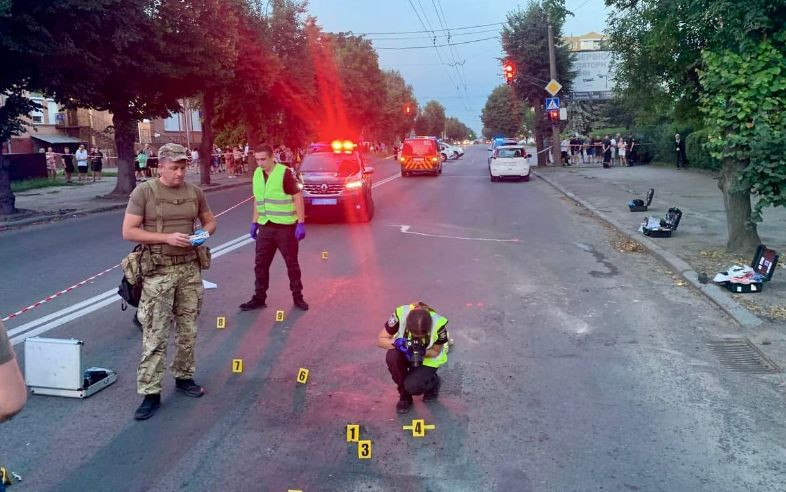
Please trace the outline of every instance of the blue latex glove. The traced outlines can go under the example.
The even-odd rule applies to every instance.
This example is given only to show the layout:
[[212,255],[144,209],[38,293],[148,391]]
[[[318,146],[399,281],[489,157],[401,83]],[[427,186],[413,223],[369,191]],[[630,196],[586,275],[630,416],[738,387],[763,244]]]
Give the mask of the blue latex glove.
[[306,234],[305,225],[304,223],[297,223],[295,230],[295,236],[298,242],[305,238]]
[[411,361],[411,351],[407,345],[407,338],[399,338],[394,340],[393,344],[396,349],[400,351],[406,356],[407,360]]
[[[198,238],[200,239],[195,239],[190,242],[194,246],[198,246],[202,245],[205,241],[207,239],[203,238]],[[204,230],[200,228],[194,231],[194,234],[197,235],[201,234],[205,234]]]
[[252,240],[256,240],[257,236],[258,228],[259,223],[251,223],[249,230],[249,235]]

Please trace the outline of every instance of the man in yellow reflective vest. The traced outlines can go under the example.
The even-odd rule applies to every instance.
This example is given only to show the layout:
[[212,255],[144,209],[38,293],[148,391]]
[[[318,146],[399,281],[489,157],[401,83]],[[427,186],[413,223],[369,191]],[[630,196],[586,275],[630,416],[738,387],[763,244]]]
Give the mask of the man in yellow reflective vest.
[[436,370],[447,361],[448,345],[447,318],[440,315],[425,303],[418,303],[399,306],[391,316],[378,336],[377,345],[387,350],[386,361],[393,380],[397,385],[400,397],[396,407],[397,413],[402,414],[409,412],[413,403],[412,395],[423,395],[424,402],[434,400],[439,396],[440,380]]
[[249,301],[240,305],[240,309],[246,311],[266,307],[266,297],[269,284],[269,269],[277,250],[281,252],[287,268],[294,305],[303,310],[308,310],[309,306],[304,300],[302,292],[301,272],[298,261],[298,242],[305,237],[305,219],[304,204],[299,181],[291,169],[274,161],[272,148],[265,144],[254,147],[254,156],[257,166],[253,176],[253,192],[254,196],[252,220],[249,232],[250,237],[256,241],[255,258],[255,293]]

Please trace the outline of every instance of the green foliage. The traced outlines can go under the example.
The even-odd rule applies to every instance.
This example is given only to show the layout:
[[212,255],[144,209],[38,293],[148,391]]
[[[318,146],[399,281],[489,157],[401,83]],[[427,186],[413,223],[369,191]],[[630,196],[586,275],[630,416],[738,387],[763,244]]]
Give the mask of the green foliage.
[[[381,110],[381,119],[376,130],[378,139],[387,142],[392,142],[405,137],[414,126],[415,116],[414,110],[417,106],[417,102],[414,96],[412,87],[406,82],[398,71],[391,70],[382,72],[384,101]],[[405,112],[404,107],[410,103],[413,110],[408,116]]]
[[418,135],[441,136],[445,126],[446,119],[444,107],[438,102],[433,100],[428,102],[415,120],[415,131]]
[[720,161],[736,161],[744,164],[744,169],[735,184],[737,190],[749,190],[757,199],[751,219],[760,222],[762,209],[767,206],[786,206],[786,195],[782,192],[786,187],[786,157],[783,153],[783,143],[786,139],[786,42],[786,29],[772,38],[758,42],[744,43],[739,51],[727,50],[705,52],[703,58],[706,68],[699,73],[703,91],[700,102],[708,133],[708,139],[705,145],[712,157]]
[[688,162],[690,167],[718,171],[720,168],[720,163],[717,159],[713,158],[707,150],[704,145],[708,140],[709,133],[707,129],[701,129],[691,133],[685,138],[686,154]]
[[28,114],[39,106],[23,95],[22,90],[19,86],[10,86],[6,90],[4,103],[0,107],[0,142],[4,142],[10,139],[10,137],[21,134],[23,132],[26,125],[24,121],[21,117]]
[[445,134],[447,139],[455,141],[462,141],[471,138],[471,130],[464,124],[455,117],[447,117],[445,125]]
[[497,136],[508,136],[512,137],[521,134],[523,129],[524,115],[526,111],[526,106],[516,96],[512,88],[507,85],[500,85],[495,88],[489,96],[481,114],[481,119],[484,125],[484,135],[488,132],[488,139]]

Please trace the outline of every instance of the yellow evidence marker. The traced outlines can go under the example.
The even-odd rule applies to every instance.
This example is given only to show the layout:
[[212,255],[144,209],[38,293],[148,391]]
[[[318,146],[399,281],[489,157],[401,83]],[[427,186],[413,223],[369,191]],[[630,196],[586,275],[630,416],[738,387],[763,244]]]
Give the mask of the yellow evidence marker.
[[241,359],[233,359],[232,362],[232,372],[235,373],[242,373],[243,371],[243,360]]
[[432,430],[436,429],[436,425],[432,424],[425,424],[425,421],[422,419],[413,419],[411,425],[401,427],[405,430],[411,430],[413,437],[425,437],[425,430]]
[[327,251],[323,251],[321,254],[321,258],[324,260],[327,260],[328,258],[328,253]]
[[224,329],[226,326],[226,317],[222,316],[218,317],[217,316],[216,327],[218,329]]
[[372,455],[372,440],[358,440],[358,458],[363,459],[371,459]]
[[298,372],[296,380],[300,383],[305,384],[306,384],[309,374],[309,370],[304,368],[300,368]]
[[277,310],[276,313],[276,321],[280,322],[284,321],[284,311],[282,310]]
[[348,424],[346,427],[347,438],[347,442],[358,442],[359,438],[360,427],[359,424]]

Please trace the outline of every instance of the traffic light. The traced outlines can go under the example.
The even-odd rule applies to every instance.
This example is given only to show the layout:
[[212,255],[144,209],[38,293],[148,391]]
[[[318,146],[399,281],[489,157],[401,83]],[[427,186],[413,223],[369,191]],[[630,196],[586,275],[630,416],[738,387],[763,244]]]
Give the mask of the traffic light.
[[405,115],[409,116],[413,114],[413,108],[411,103],[406,103],[404,106],[404,111]]
[[514,65],[511,61],[506,61],[503,66],[504,75],[507,84],[510,85],[512,84],[516,76],[516,70]]
[[557,109],[553,109],[548,111],[548,115],[549,121],[554,122],[559,122],[560,120],[560,111]]

